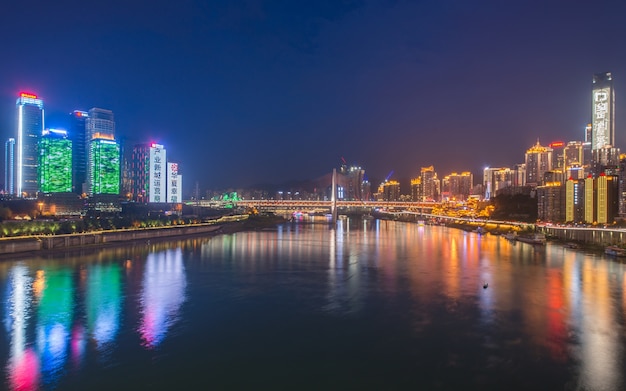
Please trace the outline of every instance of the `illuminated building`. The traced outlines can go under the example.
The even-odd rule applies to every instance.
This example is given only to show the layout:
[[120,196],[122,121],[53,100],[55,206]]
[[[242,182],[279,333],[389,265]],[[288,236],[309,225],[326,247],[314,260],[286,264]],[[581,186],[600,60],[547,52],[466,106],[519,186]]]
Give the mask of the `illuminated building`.
[[442,194],[447,193],[449,198],[461,201],[467,200],[470,195],[472,190],[473,180],[473,175],[469,172],[463,172],[459,174],[455,172],[443,178]]
[[341,182],[344,189],[344,197],[341,199],[350,200],[363,200],[362,186],[365,174],[365,170],[358,166],[348,166],[344,164],[339,168],[339,173],[343,175]]
[[549,183],[564,183],[565,181],[565,174],[563,171],[559,170],[551,170],[545,172],[543,178],[542,183],[546,184]]
[[134,145],[131,156],[130,165],[131,198],[135,201],[147,203],[148,202],[167,202],[166,184],[167,182],[167,167],[166,150],[163,145],[152,143]]
[[167,203],[178,203],[182,202],[182,176],[178,170],[178,163],[174,163],[168,162],[167,165],[168,169],[167,176]]
[[394,180],[389,180],[382,183],[379,188],[379,194],[382,195],[382,201],[400,201],[400,183]]
[[537,186],[538,217],[539,220],[552,222],[561,222],[565,220],[566,211],[565,204],[565,200],[566,196],[565,191],[565,187],[559,182],[546,182],[545,186]]
[[620,149],[607,145],[601,148],[592,150],[592,164],[591,171],[595,177],[597,177],[602,174],[611,175],[617,175],[619,169]]
[[419,177],[411,179],[410,184],[411,182],[411,197],[412,201],[417,202],[422,200],[423,198],[423,191],[421,181],[421,177]]
[[505,167],[497,168],[486,167],[483,172],[483,186],[485,191],[484,196],[486,200],[496,196],[498,191],[508,187],[512,187],[515,182],[515,171]]
[[564,151],[565,143],[561,141],[557,141],[549,144],[549,147],[553,150],[552,157],[552,169],[557,170],[564,171]]
[[569,141],[563,150],[563,164],[565,169],[574,165],[582,166],[584,161],[583,148],[583,143],[580,141]]
[[33,94],[22,92],[16,102],[17,110],[17,147],[16,170],[16,179],[15,181],[16,193],[19,197],[35,197],[38,189],[37,173],[38,151],[38,142],[44,127],[44,116],[43,101]]
[[361,184],[361,189],[362,199],[363,201],[367,201],[371,200],[371,184],[368,179],[366,174],[364,172],[363,179],[363,180]]
[[67,131],[56,129],[45,129],[42,135],[39,145],[38,178],[39,184],[39,191],[43,193],[63,193],[72,191],[72,141],[68,139]]
[[565,222],[572,223],[576,223],[584,221],[584,187],[585,181],[581,179],[576,179],[570,178],[565,185]]
[[585,177],[585,172],[583,168],[579,165],[577,163],[566,168],[565,175],[566,178],[579,179],[584,179]]
[[110,194],[117,195],[120,191],[120,148],[118,143],[114,139],[98,138],[90,140],[89,147],[90,145],[89,160],[90,164],[88,168],[89,184],[88,188],[90,196],[104,194]]
[[619,211],[619,178],[616,176],[602,174],[595,178],[590,175],[585,179],[585,222],[603,224],[613,223]]
[[115,124],[113,111],[99,108],[91,108],[88,113],[87,117],[85,119],[85,139],[86,147],[89,148],[89,142],[94,138],[100,138],[98,137],[113,139],[115,138]]
[[619,176],[619,216],[626,219],[626,154],[622,154],[620,157],[620,168],[618,176]]
[[592,135],[591,140],[592,146],[592,150],[598,150],[608,145],[615,146],[615,136],[614,132],[615,120],[615,101],[612,76],[610,72],[593,74],[592,105]]
[[552,148],[541,146],[537,140],[537,144],[528,149],[525,155],[526,175],[526,184],[535,187],[542,184],[544,173],[548,171],[552,170]]
[[592,137],[592,128],[593,130],[592,124],[587,124],[585,128],[585,137],[584,141],[587,142],[591,143]]
[[5,194],[15,195],[15,159],[15,138],[9,138],[5,143],[5,163],[4,190]]
[[86,185],[87,181],[88,148],[86,142],[86,121],[89,116],[88,112],[76,110],[70,113],[69,137],[72,142],[72,181],[73,191],[78,194],[87,193]]
[[437,200],[438,196],[436,178],[437,180],[437,175],[434,170],[434,166],[430,166],[421,168],[421,176],[422,190],[423,192],[421,201],[433,201]]

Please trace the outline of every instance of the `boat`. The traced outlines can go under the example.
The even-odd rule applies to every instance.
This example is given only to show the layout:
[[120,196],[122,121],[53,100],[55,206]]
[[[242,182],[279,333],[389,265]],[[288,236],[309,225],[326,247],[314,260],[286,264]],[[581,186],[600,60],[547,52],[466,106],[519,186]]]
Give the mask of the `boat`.
[[526,243],[540,245],[545,245],[547,240],[545,234],[539,233],[535,233],[531,235],[518,235],[516,240]]
[[575,249],[580,249],[581,247],[581,245],[577,243],[573,242],[569,242],[564,245],[566,248]]
[[507,233],[503,235],[505,239],[511,240],[512,241],[516,240],[518,235],[516,235],[518,234],[514,231],[510,232],[507,232]]
[[607,246],[605,249],[605,254],[618,257],[626,257],[626,248],[615,246],[611,245],[613,246]]

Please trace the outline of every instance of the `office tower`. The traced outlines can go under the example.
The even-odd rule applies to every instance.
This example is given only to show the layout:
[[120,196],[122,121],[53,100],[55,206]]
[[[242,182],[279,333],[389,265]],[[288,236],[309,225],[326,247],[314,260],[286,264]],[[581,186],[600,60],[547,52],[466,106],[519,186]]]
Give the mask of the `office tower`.
[[4,190],[5,194],[11,195],[15,195],[15,142],[15,138],[9,138],[5,143],[5,165]]
[[166,151],[162,144],[151,143],[135,145],[132,150],[130,165],[131,187],[131,195],[132,199],[138,202],[167,202],[166,183],[167,168]]
[[89,110],[87,118],[85,120],[85,127],[86,143],[88,147],[90,139],[96,138],[115,139],[115,124],[113,112],[109,110],[98,108],[93,108]]
[[592,103],[592,150],[598,150],[608,145],[615,146],[615,136],[614,132],[615,120],[615,101],[612,76],[610,72],[606,72],[593,75]]
[[44,114],[43,101],[33,94],[22,92],[16,102],[17,110],[17,143],[16,176],[15,184],[16,194],[20,197],[35,198],[38,188],[37,174],[38,151],[38,142],[44,128]]
[[592,137],[592,128],[593,130],[592,124],[587,124],[585,128],[585,135],[584,142],[588,142],[591,143]]
[[72,181],[73,191],[77,194],[87,193],[86,185],[87,181],[88,148],[86,142],[86,121],[89,116],[85,111],[76,110],[70,113],[69,130],[69,138],[72,142]]
[[167,202],[172,203],[178,203],[182,202],[182,176],[179,172],[178,167],[178,163],[167,162],[168,169],[167,180]]
[[533,187],[544,184],[543,183],[544,172],[552,170],[552,148],[541,146],[537,140],[537,144],[528,149],[525,155],[526,175],[526,184]]
[[58,129],[47,129],[43,131],[40,142],[38,168],[39,191],[43,193],[63,193],[72,191],[72,141],[68,139],[67,131]]
[[92,139],[89,144],[90,150],[89,156],[88,179],[88,188],[90,196],[105,194],[119,195],[120,191],[120,149],[119,145],[115,140],[101,137]]

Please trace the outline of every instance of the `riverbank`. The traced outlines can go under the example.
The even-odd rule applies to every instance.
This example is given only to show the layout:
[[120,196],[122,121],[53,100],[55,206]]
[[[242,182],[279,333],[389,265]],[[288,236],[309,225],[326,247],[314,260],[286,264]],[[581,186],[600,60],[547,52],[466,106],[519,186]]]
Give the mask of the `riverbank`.
[[285,221],[282,217],[271,215],[235,215],[222,218],[210,223],[203,223],[174,226],[115,230],[91,232],[74,234],[34,236],[0,239],[0,257],[4,258],[24,254],[46,252],[55,252],[89,248],[96,248],[108,246],[125,245],[136,243],[146,243],[180,237],[214,236],[221,234],[229,234],[242,231],[255,230],[271,227]]

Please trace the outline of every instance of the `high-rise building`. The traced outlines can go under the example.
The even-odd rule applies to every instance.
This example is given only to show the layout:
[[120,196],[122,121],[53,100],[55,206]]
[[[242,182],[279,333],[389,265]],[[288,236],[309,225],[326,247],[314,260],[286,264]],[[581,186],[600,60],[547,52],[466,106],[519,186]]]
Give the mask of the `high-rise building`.
[[151,143],[135,145],[132,150],[130,165],[131,187],[131,198],[138,202],[167,202],[166,184],[167,182],[167,168],[166,151],[162,144]]
[[554,222],[561,222],[565,221],[566,211],[565,205],[566,195],[566,188],[559,182],[547,182],[544,186],[537,186],[538,219],[543,221]]
[[88,113],[88,115],[85,120],[85,128],[86,144],[88,149],[90,141],[94,138],[115,139],[115,124],[113,111],[99,108],[91,108]]
[[563,171],[564,169],[564,151],[565,143],[561,141],[556,141],[549,144],[549,147],[553,150],[552,157],[552,170],[556,170]]
[[584,213],[585,209],[584,198],[584,189],[585,179],[569,179],[565,185],[565,222],[570,223],[576,223],[584,221]]
[[486,167],[483,172],[483,179],[484,199],[490,199],[496,196],[498,191],[508,187],[514,186],[515,180],[515,171],[505,167],[496,168]]
[[19,197],[23,197],[34,198],[38,190],[37,170],[38,160],[38,143],[44,128],[44,114],[43,101],[33,94],[22,92],[16,102],[17,110],[17,147],[15,191]]
[[362,187],[363,179],[365,174],[365,170],[360,167],[356,165],[348,166],[347,164],[343,164],[339,169],[339,173],[343,175],[343,179],[341,182],[344,188],[344,195],[343,199],[348,200],[363,200]]
[[419,177],[411,179],[410,183],[411,187],[411,200],[415,202],[417,202],[422,201],[423,197],[423,193],[421,181],[421,177]]
[[592,105],[592,150],[600,149],[607,145],[611,146],[615,146],[615,101],[612,76],[610,72],[593,74]]
[[5,163],[4,190],[5,194],[11,195],[15,195],[15,138],[9,138],[5,143]]
[[586,223],[591,223],[605,224],[614,222],[619,213],[619,177],[602,173],[596,179],[590,174],[585,180],[584,188],[585,198],[584,219]]
[[114,139],[100,138],[93,138],[89,144],[90,148],[88,174],[89,177],[88,188],[90,196],[105,194],[119,195],[120,191],[120,148],[118,143]]
[[39,191],[43,193],[68,193],[72,191],[72,141],[68,139],[67,131],[58,129],[45,129],[42,134],[39,150],[38,173]]
[[543,184],[544,173],[548,171],[552,170],[552,155],[553,151],[552,148],[541,146],[537,140],[537,144],[528,149],[525,155],[526,175],[526,184],[535,187]]
[[437,200],[437,185],[435,182],[437,176],[434,170],[434,166],[430,166],[428,167],[422,167],[421,172],[422,194],[423,199],[419,201],[433,201]]
[[89,116],[85,111],[76,110],[70,113],[69,128],[69,137],[72,142],[72,183],[73,191],[77,194],[82,194],[88,192],[86,188],[87,180],[88,150],[86,142],[86,121]]

